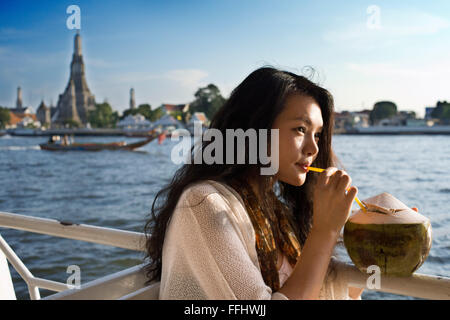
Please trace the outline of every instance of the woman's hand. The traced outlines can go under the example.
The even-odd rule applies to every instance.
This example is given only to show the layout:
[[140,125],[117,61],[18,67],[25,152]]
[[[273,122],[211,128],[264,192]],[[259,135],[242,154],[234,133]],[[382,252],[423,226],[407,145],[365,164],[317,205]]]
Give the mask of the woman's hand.
[[[320,173],[315,186],[313,198],[313,221],[312,230],[324,232],[330,232],[338,234],[341,229],[347,220],[351,210],[352,205],[357,193],[357,187],[351,187],[351,177],[345,172],[334,167],[330,167]],[[348,192],[346,193],[347,188]]]

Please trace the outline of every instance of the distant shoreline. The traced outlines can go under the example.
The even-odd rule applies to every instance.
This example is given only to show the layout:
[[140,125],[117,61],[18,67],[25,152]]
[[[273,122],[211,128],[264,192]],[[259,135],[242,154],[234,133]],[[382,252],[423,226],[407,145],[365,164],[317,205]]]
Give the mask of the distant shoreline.
[[[92,136],[117,136],[138,137],[149,136],[149,130],[135,130],[135,131],[119,129],[89,129],[84,128],[80,129],[52,129],[48,130],[32,129],[14,129],[6,130],[6,133],[12,136],[17,136],[38,137],[56,135]],[[375,126],[362,128],[342,129],[334,131],[334,135],[450,135],[450,125],[445,126],[441,125],[437,125],[429,127],[418,127],[396,126]]]
[[7,130],[7,134],[14,136],[41,137],[45,136],[60,135],[88,136],[131,136],[129,137],[149,136],[149,130],[132,131],[119,129],[84,129],[52,129],[48,130],[30,129],[19,129]]
[[434,126],[413,127],[403,126],[375,126],[356,128],[348,129],[338,133],[338,134],[357,135],[450,135],[450,125],[436,125]]

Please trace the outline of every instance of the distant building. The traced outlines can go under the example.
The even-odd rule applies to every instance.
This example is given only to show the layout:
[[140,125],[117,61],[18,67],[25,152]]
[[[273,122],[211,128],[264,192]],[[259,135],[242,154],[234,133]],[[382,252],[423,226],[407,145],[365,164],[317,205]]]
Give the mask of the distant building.
[[353,127],[368,127],[370,124],[370,110],[362,110],[364,111],[352,112],[351,113],[353,117]]
[[89,90],[85,76],[85,68],[82,55],[81,42],[81,36],[77,33],[74,39],[74,52],[72,58],[69,81],[63,93],[59,95],[56,111],[52,118],[52,122],[59,124],[63,124],[66,121],[71,120],[86,125],[88,121],[88,112],[91,110],[95,110],[95,97]]
[[419,127],[428,126],[427,120],[423,119],[407,119],[406,122],[406,126],[411,127]]
[[209,124],[209,121],[204,112],[194,112],[187,123],[186,128],[187,129],[189,130],[191,134],[194,134],[194,126],[196,122],[200,122],[202,126],[202,128],[206,128]]
[[17,89],[17,93],[16,104],[15,108],[9,109],[16,114],[33,114],[34,112],[33,108],[29,106],[28,107],[24,106],[23,107],[22,94],[22,90],[20,86]]
[[51,123],[51,108],[46,106],[43,100],[41,103],[38,108],[36,114],[37,119],[42,125]]
[[128,130],[141,129],[150,128],[152,125],[152,123],[146,119],[143,115],[139,114],[135,115],[129,115],[127,116],[122,120],[117,123],[117,127],[123,129],[130,129]]
[[208,120],[204,112],[194,112],[194,113],[191,117],[189,121],[189,123],[191,123],[195,121],[200,122],[204,125],[206,125],[208,124]]
[[168,130],[169,132],[176,129],[180,128],[184,128],[184,124],[174,118],[170,114],[166,114],[161,117],[161,118],[154,122],[153,123],[153,128],[157,128],[164,129]]
[[27,127],[27,126],[31,125],[35,127],[40,127],[40,123],[37,118],[35,114],[15,113],[17,112],[10,111],[10,120],[7,126],[8,129],[23,128]]
[[435,107],[426,107],[425,110],[425,120],[430,120],[434,117],[432,117],[432,113],[435,109]]
[[17,89],[17,94],[16,105],[16,109],[22,109],[22,93],[20,85]]
[[163,104],[157,108],[162,108],[164,114],[169,114],[169,115],[177,111],[185,113],[188,112],[189,108],[189,104],[176,104],[178,105],[172,104]]
[[335,121],[334,126],[334,133],[342,133],[351,130],[355,128],[362,128],[369,127],[370,123],[370,110],[365,110],[361,111],[352,112],[348,111],[336,112],[334,114]]
[[334,131],[337,133],[341,133],[353,127],[354,120],[354,116],[348,111],[344,111],[340,112],[335,112],[334,115]]
[[130,102],[129,107],[130,109],[134,109],[136,108],[135,97],[135,93],[134,88],[131,88],[130,91]]

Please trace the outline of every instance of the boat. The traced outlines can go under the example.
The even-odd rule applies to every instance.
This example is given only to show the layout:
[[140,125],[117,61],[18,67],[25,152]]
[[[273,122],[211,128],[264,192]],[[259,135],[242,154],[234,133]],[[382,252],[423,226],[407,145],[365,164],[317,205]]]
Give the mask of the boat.
[[113,150],[126,150],[130,151],[141,147],[149,143],[155,139],[157,135],[152,136],[144,140],[129,144],[123,141],[122,142],[102,143],[72,143],[68,144],[46,143],[39,145],[42,150],[53,151],[90,151]]
[[[8,263],[15,269],[27,285],[31,300],[159,300],[159,293],[160,281],[155,281],[148,284],[144,270],[145,262],[99,278],[77,285],[68,282],[70,278],[65,283],[34,276],[6,241],[0,234],[0,300],[13,300],[17,299]],[[90,225],[7,212],[0,212],[0,227],[48,235],[56,237],[105,245],[140,252],[145,252],[145,234],[138,232]],[[414,273],[410,276],[402,277],[387,276],[381,275],[380,286],[371,290],[425,299],[439,299],[446,300],[450,299],[450,278],[441,276]],[[361,273],[354,265],[339,260],[336,266],[337,276],[346,278],[349,286],[366,288],[370,274]],[[39,289],[46,289],[54,292],[49,295],[41,298]]]

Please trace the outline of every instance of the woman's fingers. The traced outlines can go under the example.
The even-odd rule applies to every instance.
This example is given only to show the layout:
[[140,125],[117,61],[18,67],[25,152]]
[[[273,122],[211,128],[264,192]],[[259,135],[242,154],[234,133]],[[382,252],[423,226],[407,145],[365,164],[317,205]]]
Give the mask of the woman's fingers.
[[350,204],[352,204],[355,199],[356,195],[357,195],[358,191],[357,187],[353,186],[349,188],[346,197]]
[[329,167],[321,173],[319,174],[318,183],[323,186],[329,183],[329,180],[330,178],[338,169],[334,167]]
[[412,207],[411,209],[417,212],[418,212],[418,208],[416,207]]
[[344,192],[348,189],[350,188],[351,184],[352,181],[350,176],[347,173],[343,172],[343,174],[341,178],[340,178],[338,182],[337,189],[338,191],[342,191]]

